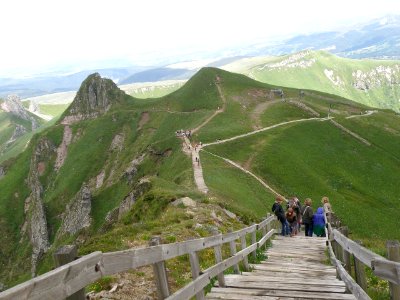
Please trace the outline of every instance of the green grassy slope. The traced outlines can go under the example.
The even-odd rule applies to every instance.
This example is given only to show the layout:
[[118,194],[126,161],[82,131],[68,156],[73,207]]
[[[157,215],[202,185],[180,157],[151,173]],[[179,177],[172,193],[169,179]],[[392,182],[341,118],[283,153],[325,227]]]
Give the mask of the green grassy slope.
[[[167,242],[210,234],[205,228],[216,225],[210,218],[212,209],[219,213],[221,207],[231,210],[247,223],[258,220],[269,212],[275,196],[252,177],[222,160],[204,151],[200,153],[205,181],[210,190],[208,196],[198,192],[194,184],[191,158],[182,151],[182,141],[175,136],[176,130],[196,128],[213,115],[217,109],[225,109],[193,134],[192,143],[206,143],[231,137],[285,121],[314,118],[311,113],[270,93],[275,87],[239,75],[212,68],[205,68],[192,77],[182,88],[164,97],[144,100],[126,96],[123,101],[95,119],[88,119],[70,125],[73,135],[64,165],[58,171],[54,169],[55,151],[41,162],[39,179],[43,188],[43,198],[51,243],[51,247],[38,266],[39,274],[52,268],[52,254],[59,245],[79,241],[81,255],[97,250],[106,251],[124,249],[146,243],[151,235],[161,235]],[[396,187],[400,175],[398,154],[399,134],[398,116],[391,112],[379,110],[375,115],[346,120],[349,115],[358,115],[366,110],[365,106],[335,96],[315,92],[298,99],[299,91],[291,88],[282,88],[287,97],[302,103],[325,117],[329,109],[337,121],[371,141],[372,146],[365,145],[326,121],[309,120],[302,123],[294,123],[216,146],[208,146],[205,150],[230,159],[249,169],[285,196],[312,197],[316,208],[322,196],[330,196],[333,208],[345,224],[349,226],[353,236],[364,240],[369,247],[381,248],[384,240],[400,238],[391,228],[399,225],[395,212],[400,209]],[[63,139],[64,125],[57,123],[35,136],[24,152],[16,158],[3,163],[8,174],[0,180],[0,234],[8,239],[0,245],[0,281],[11,285],[29,278],[31,249],[27,237],[21,237],[20,229],[24,220],[24,203],[30,192],[26,177],[31,167],[31,159],[38,141],[46,139],[57,149]],[[65,208],[85,182],[92,192],[91,226],[72,236],[57,236]],[[144,178],[150,182],[143,195],[138,197],[131,211],[118,222],[108,223],[105,218],[126,196],[139,190]],[[200,206],[195,214],[188,214],[186,208],[168,206],[172,200],[188,195],[198,202]],[[236,220],[225,220],[220,226],[221,231],[241,226]],[[136,166],[136,173],[128,171],[132,161],[142,156],[143,161]],[[96,188],[97,175],[104,173],[104,183]],[[119,146],[112,145],[117,135],[122,137]],[[222,80],[216,85],[216,76]],[[196,223],[204,224],[200,230]]]
[[[254,79],[272,84],[303,89],[310,89],[338,95],[369,106],[381,108],[388,108],[400,111],[400,89],[398,84],[400,76],[400,62],[396,61],[368,60],[356,60],[338,57],[323,51],[304,51],[294,54],[273,58],[269,57],[265,58],[263,62],[259,59],[245,59],[226,66],[226,70],[232,70],[239,71]],[[360,88],[356,88],[357,83]]]

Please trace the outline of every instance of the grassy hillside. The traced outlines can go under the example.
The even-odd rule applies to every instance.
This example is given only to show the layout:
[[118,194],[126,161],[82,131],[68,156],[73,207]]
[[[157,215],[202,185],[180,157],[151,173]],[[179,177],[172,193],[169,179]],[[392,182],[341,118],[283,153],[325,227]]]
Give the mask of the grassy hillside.
[[[0,181],[0,234],[6,237],[6,242],[0,245],[0,281],[10,285],[28,279],[30,272],[30,257],[32,249],[27,233],[20,231],[26,217],[24,213],[25,201],[32,192],[31,181],[27,180],[27,174],[36,174],[43,190],[41,197],[44,204],[50,248],[40,260],[37,271],[41,273],[53,268],[52,254],[61,244],[78,243],[81,255],[97,250],[104,251],[119,250],[146,244],[152,235],[160,235],[165,243],[209,235],[215,226],[223,232],[259,220],[269,212],[275,196],[253,177],[221,158],[227,158],[241,165],[285,196],[312,197],[315,208],[319,207],[321,196],[330,196],[334,210],[351,231],[353,238],[359,238],[375,250],[382,251],[385,239],[400,239],[399,233],[392,230],[400,225],[396,213],[400,208],[396,187],[400,177],[400,166],[397,150],[400,144],[398,116],[389,111],[379,110],[374,114],[361,116],[368,107],[339,97],[317,92],[309,92],[300,97],[299,90],[268,85],[241,75],[212,68],[204,68],[177,90],[161,98],[139,99],[126,96],[107,111],[67,125],[61,121],[34,136],[25,151],[16,158],[2,163],[7,173]],[[291,121],[297,121],[218,145],[207,146],[200,153],[204,176],[209,192],[206,196],[198,191],[194,182],[191,157],[182,150],[182,140],[176,137],[175,131],[197,128],[192,137],[192,143],[209,143],[237,136],[270,126]],[[60,234],[66,209],[85,184],[91,192],[90,226],[82,229],[74,234]],[[190,279],[181,275],[191,273],[177,261],[170,269],[176,288]],[[63,166],[56,168],[57,151],[69,129],[72,134]],[[334,125],[331,121],[314,119],[327,117],[328,113],[339,123],[368,140],[372,145],[366,145]],[[173,200],[186,196],[190,197],[198,203],[195,209],[169,205]],[[134,206],[119,219],[115,215],[124,199],[135,196]],[[223,207],[233,212],[240,218],[232,220],[222,211]],[[273,93],[277,89],[283,89],[285,99]],[[46,155],[40,152],[39,145],[46,145]],[[222,222],[212,219],[212,211],[221,218]],[[122,95],[114,91],[108,95]]]
[[307,50],[295,54],[272,58],[271,57],[240,60],[224,67],[225,69],[243,73],[254,79],[272,84],[303,89],[315,90],[337,95],[372,107],[393,109],[400,112],[400,88],[399,84],[400,76],[400,61],[374,60],[361,60],[349,59],[338,57],[323,51],[311,51]]

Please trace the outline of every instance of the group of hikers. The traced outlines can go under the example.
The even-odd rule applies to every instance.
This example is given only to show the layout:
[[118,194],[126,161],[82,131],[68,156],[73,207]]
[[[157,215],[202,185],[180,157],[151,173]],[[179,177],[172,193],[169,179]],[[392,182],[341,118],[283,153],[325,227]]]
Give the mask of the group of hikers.
[[[323,206],[317,208],[316,213],[313,212],[312,201],[310,198],[306,198],[303,206],[297,197],[293,197],[288,200],[281,196],[277,196],[272,208],[272,210],[282,225],[282,236],[293,236],[298,234],[301,230],[301,225],[304,225],[305,236],[312,237],[314,233],[317,237],[325,237],[325,226],[324,209],[331,212],[331,208],[328,197],[323,197],[321,202]],[[282,203],[286,201],[286,213],[284,210]]]

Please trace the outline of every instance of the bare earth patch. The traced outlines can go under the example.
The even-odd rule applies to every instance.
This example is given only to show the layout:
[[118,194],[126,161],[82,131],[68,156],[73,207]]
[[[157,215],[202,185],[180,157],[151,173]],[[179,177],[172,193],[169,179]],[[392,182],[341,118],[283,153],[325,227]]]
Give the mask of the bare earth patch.
[[142,128],[145,124],[149,122],[150,118],[150,116],[148,112],[143,112],[141,115],[138,126],[138,130],[142,129]]

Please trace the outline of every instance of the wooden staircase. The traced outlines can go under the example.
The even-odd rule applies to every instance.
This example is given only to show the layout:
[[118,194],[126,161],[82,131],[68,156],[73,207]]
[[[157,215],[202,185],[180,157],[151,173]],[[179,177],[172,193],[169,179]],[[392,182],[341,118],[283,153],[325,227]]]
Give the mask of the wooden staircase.
[[213,287],[210,293],[207,294],[207,299],[231,299],[233,300],[262,299],[356,299],[353,294],[346,294],[346,287],[344,282],[337,279],[335,267],[330,265],[328,257],[326,253],[326,238],[308,237],[298,235],[294,237],[287,237],[277,236],[272,242],[273,246],[266,251],[267,259],[260,264],[253,265],[253,271],[239,274],[225,276],[226,287]]

